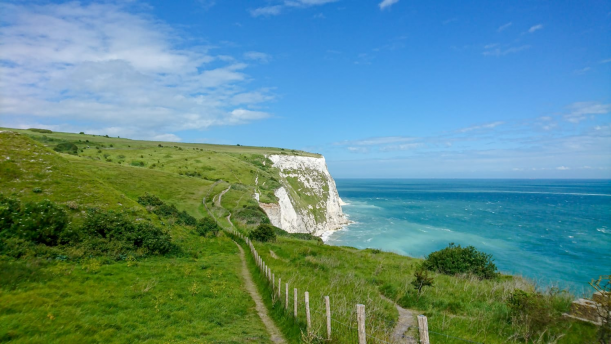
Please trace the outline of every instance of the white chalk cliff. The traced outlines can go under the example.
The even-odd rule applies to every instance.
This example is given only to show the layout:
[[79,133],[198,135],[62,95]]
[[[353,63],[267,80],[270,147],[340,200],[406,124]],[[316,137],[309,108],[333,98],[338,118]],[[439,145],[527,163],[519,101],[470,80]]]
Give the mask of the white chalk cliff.
[[287,155],[271,155],[267,157],[279,171],[281,187],[275,190],[274,194],[278,199],[278,203],[260,203],[260,207],[265,211],[272,224],[291,233],[308,233],[319,236],[326,232],[339,229],[349,223],[341,208],[342,202],[337,191],[335,182],[328,171],[324,157],[319,158]]

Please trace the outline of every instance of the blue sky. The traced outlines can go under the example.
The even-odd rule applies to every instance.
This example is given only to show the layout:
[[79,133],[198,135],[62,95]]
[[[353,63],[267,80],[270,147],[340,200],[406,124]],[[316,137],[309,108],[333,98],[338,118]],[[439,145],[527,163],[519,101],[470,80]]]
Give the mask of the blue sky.
[[198,0],[177,2],[161,1],[47,2],[8,1],[0,4],[0,125],[12,127],[43,127],[62,131],[98,133],[131,138],[284,147],[323,153],[334,177],[447,178],[611,178],[611,3],[607,1],[562,2],[558,1],[450,1],[442,2],[395,0],[360,1],[334,0],[254,0],[248,1]]

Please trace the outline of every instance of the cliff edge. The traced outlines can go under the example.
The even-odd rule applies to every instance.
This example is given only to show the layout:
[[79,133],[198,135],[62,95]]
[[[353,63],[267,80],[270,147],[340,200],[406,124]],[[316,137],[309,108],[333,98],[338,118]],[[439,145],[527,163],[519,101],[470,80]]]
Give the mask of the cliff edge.
[[281,187],[275,190],[274,194],[278,199],[278,203],[258,203],[265,212],[273,225],[291,233],[308,233],[319,236],[326,232],[339,229],[349,223],[341,208],[342,202],[337,191],[335,182],[328,171],[324,157],[309,157],[285,155],[270,155],[266,157],[273,163],[273,167],[278,169]]

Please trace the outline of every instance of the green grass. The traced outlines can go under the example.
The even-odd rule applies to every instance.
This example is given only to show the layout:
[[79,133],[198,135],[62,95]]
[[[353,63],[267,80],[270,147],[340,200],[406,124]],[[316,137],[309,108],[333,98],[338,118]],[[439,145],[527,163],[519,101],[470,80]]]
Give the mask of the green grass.
[[[359,250],[351,248],[321,245],[314,242],[279,237],[277,243],[256,243],[257,250],[275,274],[290,284],[290,307],[292,307],[292,291],[295,286],[299,288],[301,302],[305,290],[310,292],[312,312],[318,314],[324,309],[323,296],[330,295],[333,318],[344,324],[355,324],[355,304],[361,303],[366,305],[368,334],[386,341],[397,319],[397,312],[389,303],[381,298],[381,293],[405,308],[427,316],[430,331],[483,343],[519,343],[524,329],[509,321],[509,311],[506,301],[515,288],[533,292],[535,285],[519,277],[506,276],[493,280],[480,280],[471,276],[450,276],[434,273],[434,287],[426,289],[419,298],[412,285],[413,273],[422,260],[376,250]],[[547,333],[556,336],[563,335],[557,343],[595,343],[595,326],[572,320],[559,320],[550,326]],[[566,313],[574,296],[562,293],[552,298],[557,307]],[[323,336],[325,330],[324,315],[318,315],[313,318],[313,328]],[[462,342],[433,332],[431,336],[435,342],[452,343]],[[339,343],[353,342],[345,332],[339,332],[334,340]],[[284,325],[287,333],[295,333],[290,322]],[[305,325],[300,321],[298,325],[304,331]],[[278,258],[274,258],[270,251]]]
[[0,342],[10,341],[14,343],[102,343],[120,342],[124,343],[143,342],[151,343],[210,342],[256,343],[269,342],[265,328],[254,311],[254,302],[243,288],[239,269],[240,264],[236,246],[226,237],[210,239],[200,238],[198,244],[202,249],[199,258],[174,258],[154,257],[135,262],[132,266],[126,262],[105,262],[101,259],[92,261],[86,260],[76,263],[33,261],[0,261]]

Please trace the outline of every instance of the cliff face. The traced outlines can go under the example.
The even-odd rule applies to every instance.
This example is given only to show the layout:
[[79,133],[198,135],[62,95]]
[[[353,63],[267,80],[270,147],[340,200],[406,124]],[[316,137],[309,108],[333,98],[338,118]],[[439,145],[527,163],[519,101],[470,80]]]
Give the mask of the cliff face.
[[335,183],[328,171],[324,157],[319,158],[284,155],[271,155],[267,157],[279,171],[281,187],[275,190],[274,194],[279,199],[278,203],[260,203],[260,207],[265,211],[273,225],[292,233],[310,233],[314,235],[322,235],[325,231],[336,230],[349,223],[342,211],[341,206],[342,202],[338,194]]

